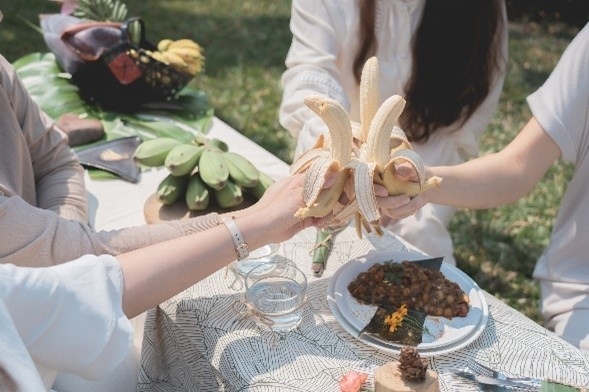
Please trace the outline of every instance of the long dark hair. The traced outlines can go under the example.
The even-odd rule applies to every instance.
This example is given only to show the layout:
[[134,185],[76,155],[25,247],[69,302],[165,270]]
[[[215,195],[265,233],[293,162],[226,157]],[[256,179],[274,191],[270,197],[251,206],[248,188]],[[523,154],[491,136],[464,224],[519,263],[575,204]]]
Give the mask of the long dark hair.
[[[412,42],[413,66],[411,76],[405,87],[407,104],[400,120],[401,126],[412,141],[426,141],[437,128],[450,125],[458,121],[462,124],[470,117],[488,95],[495,76],[501,65],[500,34],[503,28],[502,0],[427,0],[420,24]],[[353,71],[358,84],[364,62],[376,53],[375,16],[376,0],[359,0],[361,27],[361,44],[353,64]]]

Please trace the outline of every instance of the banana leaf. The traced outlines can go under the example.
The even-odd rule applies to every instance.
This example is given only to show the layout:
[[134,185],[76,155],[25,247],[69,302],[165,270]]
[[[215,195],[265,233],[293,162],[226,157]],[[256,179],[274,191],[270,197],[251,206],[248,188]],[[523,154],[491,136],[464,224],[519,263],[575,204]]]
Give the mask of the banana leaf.
[[[163,102],[155,102],[144,105],[138,112],[115,112],[102,109],[99,105],[87,102],[81,97],[79,89],[71,80],[71,75],[62,71],[58,65],[52,53],[31,53],[20,58],[13,63],[14,68],[34,100],[50,117],[56,120],[63,114],[72,113],[98,119],[103,122],[107,140],[128,136],[139,135],[145,140],[161,137],[173,137],[183,141],[189,141],[199,134],[206,133],[212,120],[214,113],[206,94],[202,91],[187,87],[180,92],[175,100]],[[84,149],[90,145],[79,146]]]
[[[180,92],[175,100],[163,102],[153,102],[145,105],[137,112],[117,112],[105,110],[98,105],[86,101],[81,97],[79,88],[71,81],[71,75],[62,71],[57,62],[53,53],[31,53],[16,60],[13,65],[28,92],[43,111],[56,121],[65,113],[74,113],[78,115],[101,120],[105,131],[105,139],[74,148],[77,150],[84,149],[94,144],[123,137],[138,135],[144,140],[162,137],[171,137],[187,142],[199,135],[207,133],[214,114],[206,93],[202,91],[187,87]],[[90,175],[94,178],[117,178],[111,174],[100,170],[89,170]]]

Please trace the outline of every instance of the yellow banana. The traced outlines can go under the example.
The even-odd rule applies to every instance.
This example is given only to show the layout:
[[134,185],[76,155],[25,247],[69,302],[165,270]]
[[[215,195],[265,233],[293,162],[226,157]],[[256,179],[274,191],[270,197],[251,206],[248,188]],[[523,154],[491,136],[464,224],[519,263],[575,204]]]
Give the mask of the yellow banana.
[[210,198],[210,194],[209,189],[200,177],[201,176],[197,173],[190,176],[187,187],[185,200],[189,210],[204,210],[209,207]]
[[174,47],[169,49],[169,51],[178,55],[184,59],[188,61],[189,60],[193,61],[195,60],[199,61],[203,58],[200,48],[182,47]]
[[179,69],[182,70],[188,67],[188,65],[180,56],[169,51],[164,51],[166,52],[161,52],[164,59],[166,59],[170,65]]
[[148,167],[159,167],[164,166],[166,157],[173,148],[181,144],[179,140],[171,138],[158,138],[145,141],[138,146],[134,154],[134,161],[141,165]]
[[200,49],[200,45],[194,41],[190,39],[182,39],[176,40],[170,43],[167,48],[169,50],[174,48],[185,47],[197,49]]
[[193,144],[181,144],[173,148],[167,155],[164,164],[171,174],[178,176],[183,176],[191,173],[197,165],[200,158],[206,147],[204,146],[197,146]]
[[155,51],[150,53],[151,57],[158,61],[168,65],[170,64],[169,60],[165,57],[164,58],[163,52]]
[[[345,167],[350,161],[352,154],[352,129],[345,110],[337,101],[326,97],[316,96],[310,96],[305,99],[305,104],[323,120],[328,127],[329,137],[325,143],[321,142],[322,147],[317,147],[328,152],[320,152],[310,164],[296,165],[306,172],[303,187],[303,196],[306,206],[298,210],[295,215],[300,218],[311,217],[322,217],[332,212],[340,198],[349,175],[349,170]],[[326,176],[330,171],[337,172],[335,183],[327,189],[323,189]],[[312,154],[306,154],[306,159]]]
[[229,171],[222,152],[217,149],[206,148],[201,155],[198,166],[199,173],[202,179],[207,185],[216,190],[219,190],[225,187],[229,176]]
[[172,39],[163,39],[158,42],[157,47],[158,51],[162,52],[167,50],[170,45],[173,41]]
[[185,194],[187,184],[188,176],[175,176],[170,174],[162,180],[158,186],[156,195],[158,200],[164,204],[168,205],[172,204],[178,200],[181,196]]
[[234,152],[225,152],[223,155],[229,171],[229,176],[238,186],[250,188],[255,186],[259,182],[260,174],[257,168],[248,160],[244,157]]
[[230,180],[227,180],[225,185],[222,189],[214,191],[216,201],[218,205],[222,208],[232,208],[237,206],[243,202],[243,194],[241,188]]

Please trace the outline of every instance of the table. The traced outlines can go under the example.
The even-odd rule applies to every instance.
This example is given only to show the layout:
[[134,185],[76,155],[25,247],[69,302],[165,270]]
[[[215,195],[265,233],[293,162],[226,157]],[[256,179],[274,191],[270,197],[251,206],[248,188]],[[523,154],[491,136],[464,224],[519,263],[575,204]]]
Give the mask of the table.
[[[251,319],[243,316],[234,309],[234,304],[244,298],[241,280],[225,270],[221,270],[151,310],[145,316],[145,329],[142,334],[143,318],[136,319],[139,343],[143,344],[138,391],[339,391],[338,382],[343,375],[352,370],[367,372],[371,376],[375,367],[397,358],[393,355],[368,346],[346,332],[335,319],[327,303],[326,296],[329,279],[339,267],[349,259],[371,252],[386,249],[408,250],[410,246],[391,232],[382,237],[366,237],[359,241],[353,228],[347,228],[338,235],[322,278],[315,278],[310,271],[311,251],[315,238],[315,229],[310,227],[282,245],[279,256],[295,261],[309,276],[308,301],[301,324],[293,331],[277,334],[261,328]],[[547,378],[576,385],[589,386],[589,357],[489,294],[484,292],[490,311],[489,323],[479,338],[464,349],[430,358],[430,366],[439,373],[442,391],[480,391],[478,386],[449,373],[449,369],[463,367],[471,357],[496,368],[515,374]],[[166,173],[160,169],[142,173],[141,183],[132,184],[121,181],[97,181],[87,178],[92,223],[99,231],[144,223],[143,204]],[[231,150],[238,151],[276,180],[289,174],[287,165],[215,117],[209,135],[225,140]]]
[[[243,299],[242,281],[223,269],[167,301],[148,313],[145,328],[141,370],[138,391],[339,391],[338,380],[350,370],[364,371],[371,376],[376,367],[398,357],[362,343],[343,329],[330,311],[326,297],[330,277],[347,260],[372,252],[386,249],[408,250],[406,244],[392,233],[377,237],[358,239],[354,227],[348,227],[336,237],[333,250],[322,278],[315,278],[310,270],[311,258],[310,254],[315,238],[315,228],[306,229],[284,244],[279,255],[293,261],[308,274],[308,301],[301,324],[294,330],[286,333],[273,333],[236,311],[233,304]],[[490,312],[489,323],[479,338],[464,349],[430,358],[430,367],[440,374],[441,389],[445,391],[480,391],[478,386],[449,373],[450,369],[465,367],[470,358],[515,374],[547,378],[576,385],[589,386],[589,357],[528,318],[485,292]]]

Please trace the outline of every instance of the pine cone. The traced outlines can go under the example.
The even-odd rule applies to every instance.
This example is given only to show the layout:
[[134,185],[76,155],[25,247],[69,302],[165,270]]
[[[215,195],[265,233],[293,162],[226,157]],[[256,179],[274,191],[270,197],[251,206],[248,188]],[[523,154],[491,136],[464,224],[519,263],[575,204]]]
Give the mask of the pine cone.
[[414,347],[403,347],[400,352],[399,369],[402,378],[407,381],[425,381],[428,365],[426,361],[422,359],[417,351]]

